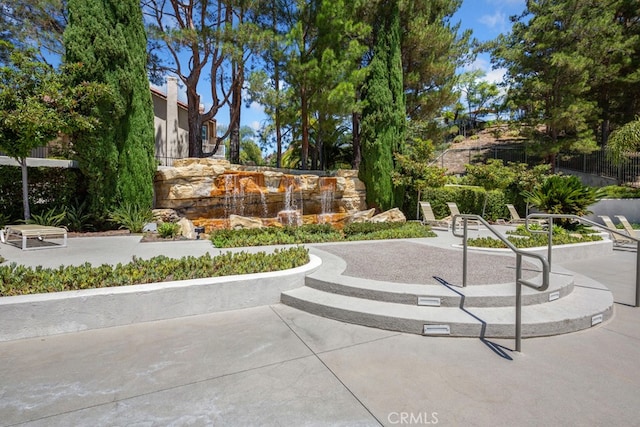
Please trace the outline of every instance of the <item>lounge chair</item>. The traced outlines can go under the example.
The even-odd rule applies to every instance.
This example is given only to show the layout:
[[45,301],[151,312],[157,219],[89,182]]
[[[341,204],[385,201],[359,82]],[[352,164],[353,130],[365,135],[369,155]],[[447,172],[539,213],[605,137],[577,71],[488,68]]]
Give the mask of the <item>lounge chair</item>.
[[629,236],[636,238],[640,237],[637,231],[633,229],[632,225],[629,222],[625,216],[621,215],[617,215],[614,217],[618,218],[619,221]]
[[[57,247],[67,247],[67,229],[62,227],[45,226],[34,224],[21,224],[19,225],[7,225],[0,233],[0,242],[8,244],[16,243],[21,241],[21,245],[15,244],[23,250],[43,249]],[[63,238],[63,243],[56,243],[44,240],[51,238]],[[34,246],[28,247],[27,243],[28,239],[35,240],[41,242]]]
[[[453,218],[453,216],[457,215],[461,215],[461,214],[457,205],[455,202],[448,202],[446,203],[451,213],[451,217]],[[475,220],[468,220],[468,224],[477,227],[479,227],[480,223],[479,221]],[[458,223],[461,227],[463,223],[461,219]]]
[[[521,218],[513,204],[506,204],[507,209],[508,208],[511,219],[507,222],[510,224],[526,224],[526,218]],[[529,223],[542,225],[546,223],[546,221],[541,219],[530,219]]]
[[451,224],[451,221],[449,217],[441,219],[436,219],[431,206],[429,202],[424,202],[420,201],[419,203],[422,214],[423,220],[422,218],[422,223],[426,225],[449,228]]
[[[627,245],[633,243],[633,240],[628,239],[621,235],[616,233],[609,233],[614,246],[623,245]],[[599,217],[601,218],[605,226],[611,230],[619,231],[614,224],[610,217],[606,215],[600,215]]]

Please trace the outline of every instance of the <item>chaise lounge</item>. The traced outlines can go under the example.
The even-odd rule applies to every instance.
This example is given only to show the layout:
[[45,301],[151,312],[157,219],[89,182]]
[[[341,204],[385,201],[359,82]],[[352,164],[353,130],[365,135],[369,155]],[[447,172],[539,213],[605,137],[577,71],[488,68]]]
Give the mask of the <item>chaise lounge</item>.
[[[613,233],[609,233],[614,246],[626,245],[634,243],[633,241],[624,237],[619,234],[611,232]],[[606,215],[599,215],[603,222],[605,226],[611,230],[619,231],[614,224],[610,217]]]
[[[12,244],[12,242],[23,250],[28,250],[45,249],[58,247],[59,248],[67,246],[67,232],[66,228],[39,225],[35,224],[21,224],[19,225],[9,225],[5,226],[4,230],[0,230],[0,242],[8,244]],[[49,241],[44,241],[52,238],[63,238],[63,243],[57,243]],[[38,242],[38,244],[29,247],[27,243],[29,240]],[[16,243],[21,241],[21,245]]]
[[444,218],[439,220],[435,218],[430,202],[424,202],[420,201],[419,203],[423,218],[422,221],[423,224],[438,227],[443,227],[449,228],[451,223],[450,217]]

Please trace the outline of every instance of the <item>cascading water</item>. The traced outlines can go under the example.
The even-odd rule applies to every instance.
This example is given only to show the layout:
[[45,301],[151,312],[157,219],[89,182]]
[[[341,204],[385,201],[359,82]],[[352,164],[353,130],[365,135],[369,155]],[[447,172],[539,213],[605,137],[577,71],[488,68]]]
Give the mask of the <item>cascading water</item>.
[[321,210],[318,216],[318,222],[321,223],[329,222],[331,215],[330,215],[333,211],[333,205],[335,194],[335,178],[327,178],[321,177],[319,179],[318,186],[320,190],[320,204]]
[[[286,182],[280,184],[285,186],[284,199],[284,205],[282,210],[278,212],[278,219],[282,224],[291,226],[295,225],[297,226],[302,224],[302,205],[303,207],[302,192],[300,182],[297,178],[292,179],[287,179]],[[299,190],[299,200],[296,200],[295,189],[297,186]]]

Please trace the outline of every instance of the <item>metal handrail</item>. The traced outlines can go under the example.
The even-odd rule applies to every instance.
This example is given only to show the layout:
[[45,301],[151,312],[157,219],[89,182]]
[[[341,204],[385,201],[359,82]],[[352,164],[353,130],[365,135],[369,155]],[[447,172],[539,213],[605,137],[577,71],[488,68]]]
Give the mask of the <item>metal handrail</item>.
[[[522,285],[541,291],[548,289],[550,281],[550,265],[547,259],[542,255],[522,250],[517,247],[500,233],[483,218],[479,215],[467,214],[453,215],[452,222],[452,232],[454,236],[463,238],[463,286],[467,285],[467,259],[468,245],[467,241],[468,229],[468,220],[480,222],[509,248],[516,254],[516,307],[515,330],[516,351],[521,352],[521,346],[522,330],[521,326],[522,308]],[[525,256],[538,259],[542,265],[542,284],[537,284],[533,282],[522,278],[522,257]],[[457,234],[456,227],[458,218],[463,219],[463,235]]]
[[[533,213],[526,216],[525,228],[529,231],[535,233],[544,233],[548,234],[548,254],[547,258],[550,266],[552,259],[553,219],[570,219],[605,230],[610,233],[613,233],[624,237],[630,240],[635,241],[637,245],[636,250],[637,254],[636,259],[636,278],[635,301],[635,307],[640,307],[640,238],[628,235],[621,231],[615,230],[593,221],[573,214],[559,214]],[[548,223],[548,230],[533,230],[529,229],[529,219],[533,218],[538,218],[547,219]]]

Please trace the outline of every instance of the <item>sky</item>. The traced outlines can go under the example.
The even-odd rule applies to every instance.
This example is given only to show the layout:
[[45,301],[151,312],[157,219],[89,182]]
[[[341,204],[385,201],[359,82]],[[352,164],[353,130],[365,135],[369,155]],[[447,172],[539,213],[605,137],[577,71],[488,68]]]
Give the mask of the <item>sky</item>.
[[[487,41],[496,38],[499,34],[508,32],[511,27],[509,16],[518,15],[525,9],[526,0],[463,0],[461,7],[454,15],[451,22],[455,23],[460,22],[461,31],[471,29],[474,37],[481,41]],[[250,127],[256,130],[261,128],[266,117],[262,108],[258,103],[249,104],[245,103],[241,113],[241,125]],[[467,66],[464,70],[471,70],[480,69],[486,73],[485,80],[496,83],[501,82],[504,70],[493,70],[490,61],[490,55],[482,54],[477,57],[474,63]],[[228,111],[223,110],[215,117],[219,124],[225,125],[229,123]],[[206,107],[211,107],[211,95],[204,89],[201,93],[202,99]],[[186,96],[183,92],[181,100],[186,101]],[[207,88],[208,82],[204,82],[203,87]]]
[[[462,5],[453,17],[451,22],[460,22],[461,26],[461,30],[471,29],[473,33],[472,36],[482,42],[494,39],[500,34],[509,32],[511,28],[510,16],[522,14],[526,6],[526,0],[463,0]],[[486,73],[485,80],[495,83],[501,82],[505,71],[500,69],[493,70],[490,61],[490,57],[487,53],[478,56],[475,62],[466,67],[466,70],[471,70],[480,69]]]

